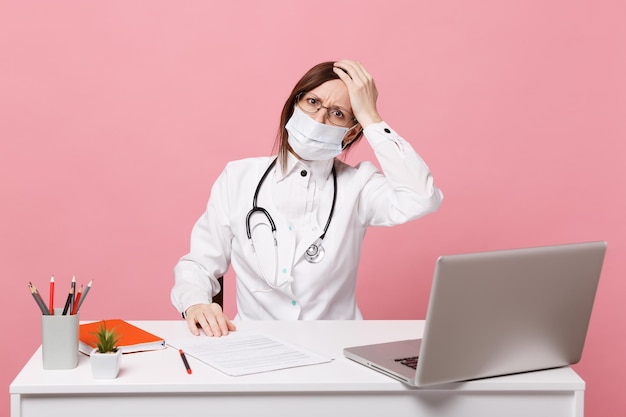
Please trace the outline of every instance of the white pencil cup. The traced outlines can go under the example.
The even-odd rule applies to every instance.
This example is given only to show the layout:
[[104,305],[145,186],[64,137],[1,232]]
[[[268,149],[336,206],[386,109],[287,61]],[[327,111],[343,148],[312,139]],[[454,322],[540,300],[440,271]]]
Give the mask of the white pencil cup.
[[55,309],[55,315],[42,315],[42,360],[44,369],[71,369],[76,367],[78,363],[79,327],[79,315],[62,315],[63,309]]

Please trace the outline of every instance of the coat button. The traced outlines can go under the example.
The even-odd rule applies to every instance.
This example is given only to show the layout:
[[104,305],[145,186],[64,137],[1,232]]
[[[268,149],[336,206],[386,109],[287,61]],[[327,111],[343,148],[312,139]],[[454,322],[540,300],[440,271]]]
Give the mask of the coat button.
[[306,177],[307,176],[307,172],[306,170],[302,170],[300,173],[300,174],[302,177]]
[[389,128],[385,128],[384,131],[387,133],[391,133],[391,130]]

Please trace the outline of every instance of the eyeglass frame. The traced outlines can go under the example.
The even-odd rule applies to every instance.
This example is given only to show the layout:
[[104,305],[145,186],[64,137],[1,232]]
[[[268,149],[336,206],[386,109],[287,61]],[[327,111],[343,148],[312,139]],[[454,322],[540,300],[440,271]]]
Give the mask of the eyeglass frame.
[[[351,128],[357,125],[358,121],[352,112],[341,108],[337,106],[331,107],[323,106],[321,103],[315,112],[310,112],[303,109],[300,105],[300,100],[307,94],[311,94],[308,92],[302,91],[295,96],[295,103],[301,110],[307,114],[317,114],[321,108],[325,109],[327,116],[329,121],[332,125],[342,127]],[[341,111],[350,115],[352,119],[348,119],[354,124],[350,125],[340,125],[336,124],[331,121],[330,110],[332,109],[337,109]],[[314,95],[311,96],[321,102],[320,98]]]

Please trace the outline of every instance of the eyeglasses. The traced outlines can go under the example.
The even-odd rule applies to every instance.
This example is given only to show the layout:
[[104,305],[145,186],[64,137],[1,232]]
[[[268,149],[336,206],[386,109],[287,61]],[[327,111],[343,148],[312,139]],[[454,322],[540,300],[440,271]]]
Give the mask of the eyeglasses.
[[321,108],[325,109],[330,123],[337,126],[346,127],[350,127],[358,123],[353,114],[348,111],[335,106],[329,107],[323,106],[320,99],[314,95],[309,93],[300,93],[296,98],[296,102],[299,108],[304,112],[308,114],[316,114]]

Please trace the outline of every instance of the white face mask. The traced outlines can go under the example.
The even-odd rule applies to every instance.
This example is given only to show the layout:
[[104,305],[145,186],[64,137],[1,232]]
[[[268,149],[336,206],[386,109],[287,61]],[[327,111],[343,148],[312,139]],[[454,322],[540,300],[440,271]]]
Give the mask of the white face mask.
[[288,142],[292,149],[301,159],[315,161],[332,159],[342,153],[343,146],[342,141],[349,128],[334,126],[320,123],[310,117],[295,106],[293,114],[287,123],[285,127],[289,134],[288,138]]

